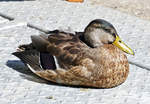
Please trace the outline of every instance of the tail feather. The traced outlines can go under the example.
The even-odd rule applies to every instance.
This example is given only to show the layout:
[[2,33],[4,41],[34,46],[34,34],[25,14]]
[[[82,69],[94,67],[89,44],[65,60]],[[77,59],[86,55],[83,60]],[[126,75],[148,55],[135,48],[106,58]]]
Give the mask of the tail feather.
[[11,53],[22,60],[21,61],[27,65],[31,71],[36,72],[34,71],[39,71],[47,69],[54,69],[52,70],[56,69],[56,65],[54,59],[54,57],[48,53],[39,53],[38,51],[34,50],[26,50],[28,51],[23,51]]
[[12,53],[12,54],[17,57],[21,59],[21,61],[27,65],[30,65],[35,71],[39,71],[42,70],[42,69],[39,62],[40,62],[39,59],[39,52],[38,52],[35,50],[29,50],[27,51],[16,52]]

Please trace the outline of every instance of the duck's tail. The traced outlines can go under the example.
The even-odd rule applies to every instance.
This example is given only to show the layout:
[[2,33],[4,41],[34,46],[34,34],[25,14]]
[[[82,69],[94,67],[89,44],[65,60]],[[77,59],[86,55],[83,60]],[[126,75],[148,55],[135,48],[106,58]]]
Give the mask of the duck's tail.
[[54,69],[52,70],[56,69],[56,65],[54,59],[54,57],[48,53],[44,52],[46,53],[43,52],[41,53],[36,50],[32,49],[32,50],[19,51],[12,53],[13,55],[17,57],[24,63],[26,64],[24,65],[27,65],[32,72],[34,72],[47,69]]
[[39,57],[38,59],[39,54],[38,56],[39,53],[34,50],[30,50],[26,51],[22,51],[18,52],[20,51],[12,53],[13,55],[17,57],[26,65],[27,65],[32,72],[38,71],[42,70],[41,69],[39,62]]

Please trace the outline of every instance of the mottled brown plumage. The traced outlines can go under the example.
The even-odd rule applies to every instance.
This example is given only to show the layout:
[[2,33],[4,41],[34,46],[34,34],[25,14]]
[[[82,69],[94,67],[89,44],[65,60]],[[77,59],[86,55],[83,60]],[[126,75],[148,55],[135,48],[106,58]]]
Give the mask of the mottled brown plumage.
[[[131,54],[131,52],[127,50],[122,51],[117,47],[112,43],[116,42],[116,37],[118,37],[116,31],[112,25],[106,21],[98,19],[93,21],[86,27],[84,32],[76,33],[76,35],[69,33],[61,32],[57,30],[51,31],[49,35],[31,36],[32,43],[28,45],[23,45],[19,46],[19,50],[13,54],[21,59],[29,68],[32,71],[39,76],[50,81],[67,85],[77,85],[94,87],[103,88],[110,88],[119,85],[125,81],[128,75],[129,71],[129,66],[128,61],[126,55],[122,52],[124,51]],[[50,58],[44,63],[49,62],[50,68],[52,69],[43,68],[45,64],[41,64],[44,59],[42,59],[44,55],[48,55],[46,56]],[[55,66],[56,59],[57,59],[59,66]],[[52,58],[50,56],[55,56],[55,60]]]

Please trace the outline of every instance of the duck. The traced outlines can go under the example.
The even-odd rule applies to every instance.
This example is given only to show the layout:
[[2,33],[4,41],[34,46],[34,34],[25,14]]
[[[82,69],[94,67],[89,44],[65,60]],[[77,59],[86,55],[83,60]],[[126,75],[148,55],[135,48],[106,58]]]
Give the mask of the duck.
[[18,51],[11,53],[20,59],[30,70],[38,76],[49,81],[54,83],[59,84],[70,86],[81,86],[99,88],[111,88],[119,85],[123,83],[127,79],[129,71],[129,65],[127,57],[125,53],[129,54],[134,55],[134,51],[130,48],[122,41],[113,25],[107,21],[103,19],[95,19],[90,22],[85,28],[83,32],[79,32],[71,33],[58,30],[49,31],[49,34],[35,35],[31,35],[31,43],[27,44],[20,45],[17,50]]

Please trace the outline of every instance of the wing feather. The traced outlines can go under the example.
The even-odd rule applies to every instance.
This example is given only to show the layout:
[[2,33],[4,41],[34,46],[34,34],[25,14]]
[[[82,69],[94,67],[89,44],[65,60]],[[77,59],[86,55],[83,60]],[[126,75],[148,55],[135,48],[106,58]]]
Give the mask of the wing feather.
[[58,33],[53,35],[49,35],[48,38],[48,40],[50,43],[47,48],[47,51],[51,53],[51,54],[55,56],[60,60],[61,60],[61,62],[69,64],[69,63],[71,64],[75,63],[75,61],[81,57],[82,57],[82,56],[84,53],[83,49],[88,47],[80,40],[78,36],[72,34],[70,33],[60,32]]

